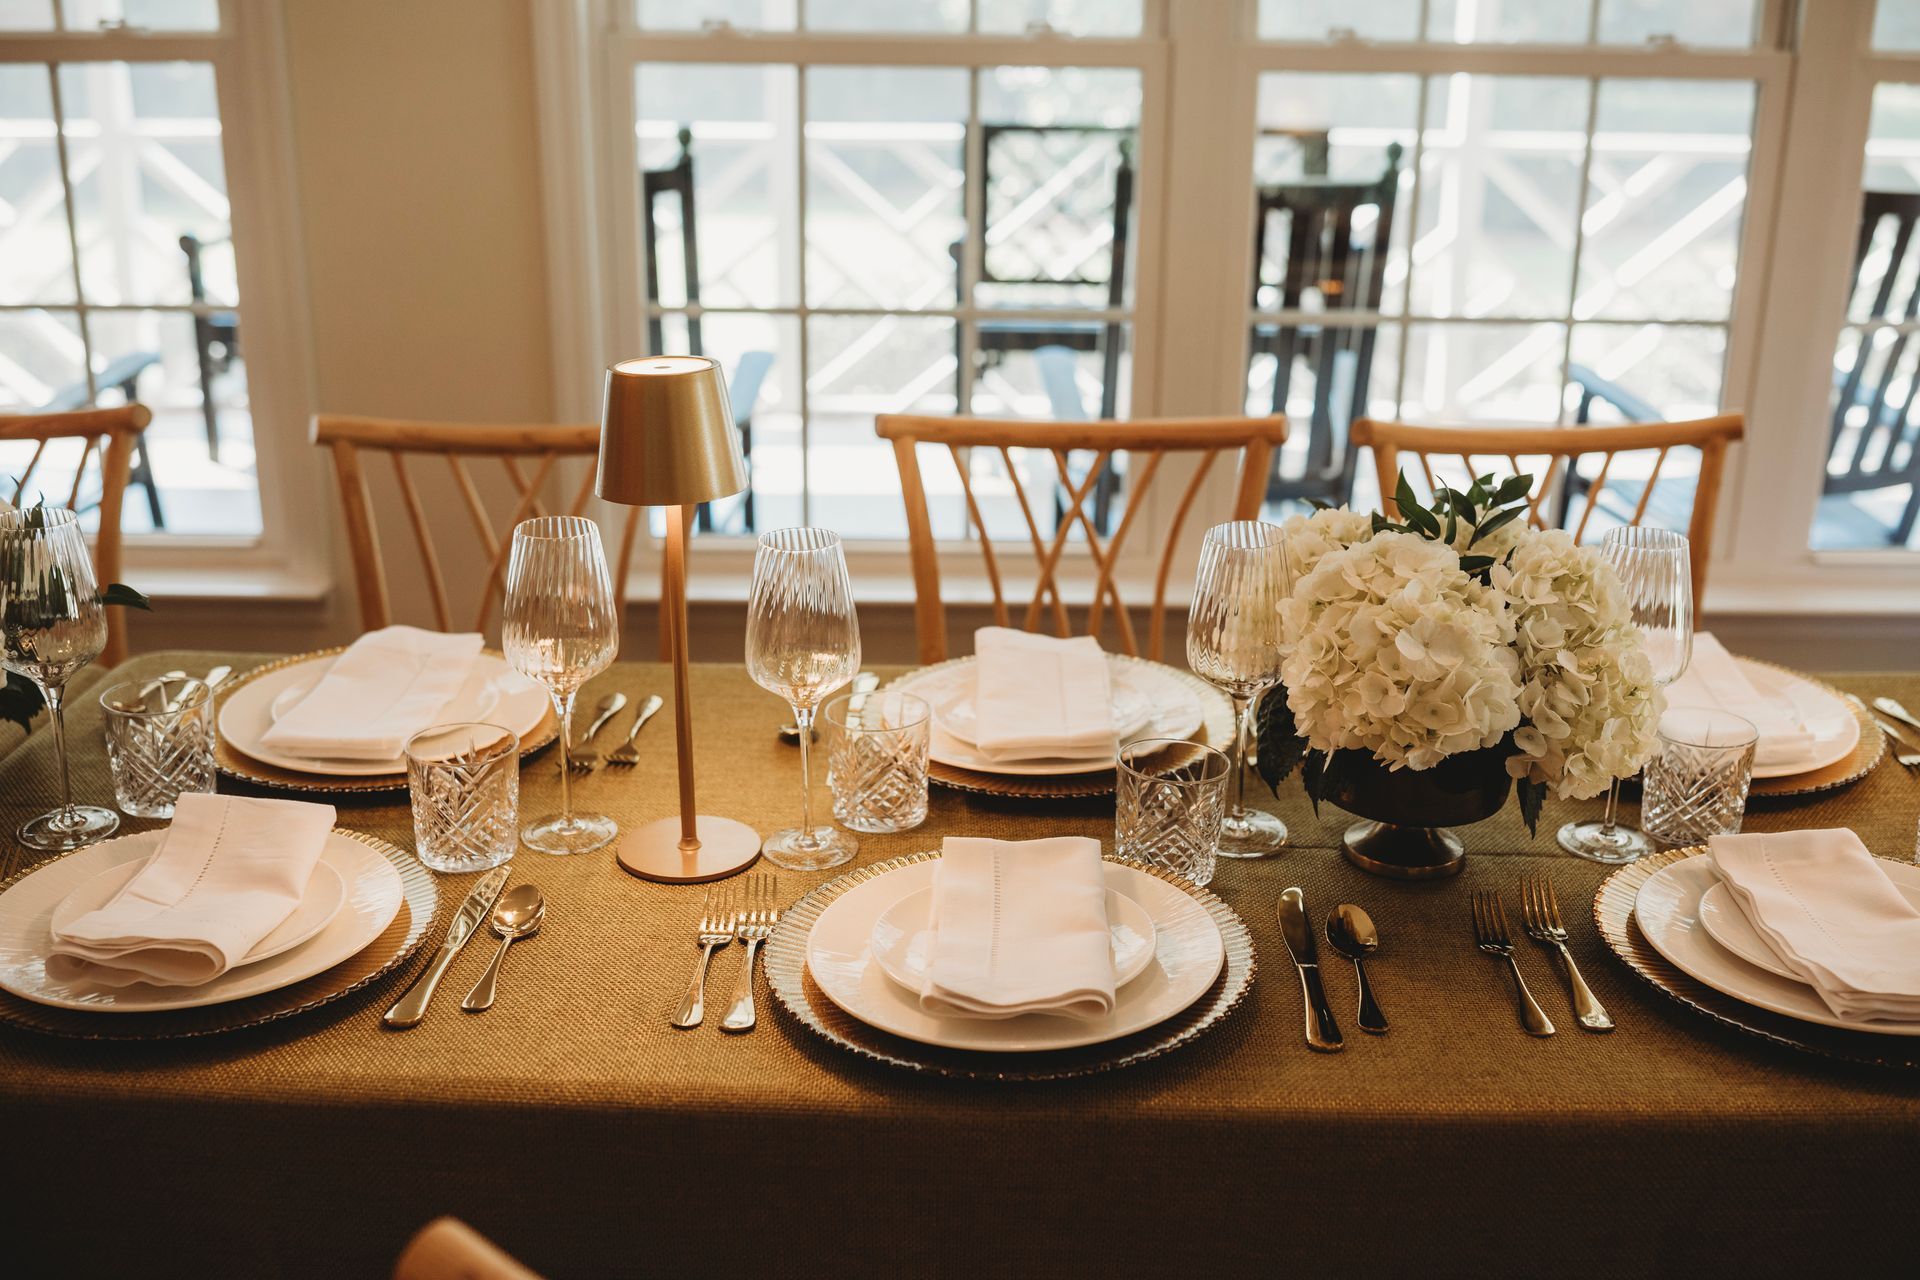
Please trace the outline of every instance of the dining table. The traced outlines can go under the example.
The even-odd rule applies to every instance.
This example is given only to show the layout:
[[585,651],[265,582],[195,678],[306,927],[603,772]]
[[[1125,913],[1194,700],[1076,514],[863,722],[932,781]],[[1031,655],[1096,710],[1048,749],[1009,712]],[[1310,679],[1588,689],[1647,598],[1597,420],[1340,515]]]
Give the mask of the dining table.
[[[1210,887],[1250,929],[1259,971],[1241,1005],[1192,1043],[1120,1070],[1049,1082],[954,1080],[863,1060],[821,1039],[759,986],[759,1025],[747,1035],[669,1025],[692,970],[704,886],[654,883],[623,872],[610,849],[566,858],[519,850],[510,884],[538,883],[548,904],[540,933],[513,947],[493,1010],[467,1015],[457,1003],[492,951],[483,938],[463,953],[422,1025],[395,1032],[379,1016],[423,966],[476,875],[445,875],[427,945],[398,973],[331,1005],[249,1029],[174,1041],[89,1042],[0,1025],[0,1102],[7,1170],[0,1249],[11,1275],[384,1276],[410,1234],[439,1214],[456,1214],[543,1275],[1205,1274],[1357,1271],[1759,1274],[1913,1266],[1912,1175],[1920,1154],[1920,1074],[1800,1054],[1706,1020],[1632,973],[1596,933],[1590,905],[1609,868],[1562,854],[1553,831],[1600,802],[1550,802],[1534,836],[1513,807],[1459,832],[1469,856],[1458,878],[1421,882],[1374,878],[1340,856],[1347,814],[1310,804],[1296,779],[1248,796],[1286,821],[1291,843],[1277,858],[1222,861]],[[734,662],[694,662],[691,683],[699,809],[770,831],[798,822],[799,754],[776,734],[789,709]],[[1560,1034],[1539,1040],[1517,1026],[1506,967],[1474,949],[1469,893],[1500,889],[1517,921],[1521,873],[1546,876],[1564,909],[1575,957],[1618,1029],[1582,1033],[1547,951],[1521,938],[1517,957]],[[1328,995],[1348,1034],[1344,1053],[1306,1050],[1301,995],[1275,915],[1278,896],[1297,885],[1316,923],[1338,902],[1362,904],[1381,936],[1368,970],[1391,1031],[1356,1032],[1352,969],[1321,943]],[[854,867],[940,846],[943,836],[1114,838],[1113,799],[1004,800],[935,788],[924,826],[860,839]],[[611,691],[669,696],[669,712],[637,737],[640,765],[576,778],[573,802],[632,826],[678,813],[669,667],[620,661],[583,687],[582,707]],[[1850,826],[1877,854],[1913,857],[1920,779],[1888,757],[1857,784],[1811,797],[1750,803],[1747,830]],[[10,875],[38,859],[9,834],[57,792],[54,746],[43,729],[0,760],[0,823]],[[97,703],[81,698],[67,712],[77,798],[111,800]],[[406,793],[334,796],[339,825],[413,847]],[[258,665],[274,655],[170,650],[133,657],[116,677]],[[521,816],[555,807],[560,781],[551,751],[523,763]],[[1920,703],[1920,673],[1825,676],[1841,690]],[[802,875],[761,862],[785,905],[849,868]],[[709,1003],[732,988],[743,946],[715,954]]]

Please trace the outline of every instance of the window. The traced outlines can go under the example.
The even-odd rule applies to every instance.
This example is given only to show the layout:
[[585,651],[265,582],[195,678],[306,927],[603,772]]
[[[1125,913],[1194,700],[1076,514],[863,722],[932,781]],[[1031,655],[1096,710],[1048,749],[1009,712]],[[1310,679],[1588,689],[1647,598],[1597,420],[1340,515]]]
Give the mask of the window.
[[[235,55],[217,0],[19,0],[0,5],[0,412],[67,410],[137,398],[154,411],[128,496],[125,521],[129,534],[208,535],[254,540],[262,533],[245,322],[236,258],[222,102]],[[78,448],[40,458],[25,498],[65,502],[81,459]],[[29,465],[31,446],[0,447],[0,474],[17,478]]]

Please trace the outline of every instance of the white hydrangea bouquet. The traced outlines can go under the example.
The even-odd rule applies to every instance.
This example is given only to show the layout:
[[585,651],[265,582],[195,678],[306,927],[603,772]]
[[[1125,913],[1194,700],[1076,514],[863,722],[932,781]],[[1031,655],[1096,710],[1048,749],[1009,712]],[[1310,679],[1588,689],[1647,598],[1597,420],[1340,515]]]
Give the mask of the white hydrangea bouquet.
[[1259,721],[1259,769],[1272,787],[1298,764],[1317,807],[1334,752],[1362,753],[1388,770],[1424,771],[1475,752],[1504,762],[1530,830],[1536,826],[1545,795],[1585,799],[1634,774],[1653,751],[1663,702],[1617,574],[1596,549],[1577,545],[1565,530],[1533,530],[1523,518],[1533,478],[1521,474],[1497,485],[1491,475],[1477,478],[1465,492],[1441,487],[1430,507],[1419,504],[1403,476],[1395,493],[1400,521],[1329,507],[1285,521],[1295,586],[1280,606],[1284,633],[1282,684],[1263,699]]

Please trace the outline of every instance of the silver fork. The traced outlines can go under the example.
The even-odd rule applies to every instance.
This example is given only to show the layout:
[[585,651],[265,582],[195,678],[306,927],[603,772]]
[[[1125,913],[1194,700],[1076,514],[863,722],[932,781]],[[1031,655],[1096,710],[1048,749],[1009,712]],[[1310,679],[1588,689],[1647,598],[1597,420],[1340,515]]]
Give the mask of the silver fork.
[[[1896,761],[1911,773],[1920,773],[1920,753],[1904,749],[1913,745],[1893,724],[1872,709],[1856,695],[1848,694],[1847,700],[1868,713],[1886,738]],[[1898,708],[1898,703],[1888,699],[1876,699],[1874,706],[1882,712],[1889,712],[1886,703]]]
[[1523,916],[1526,931],[1530,937],[1557,954],[1569,985],[1572,1007],[1578,1022],[1584,1029],[1597,1032],[1612,1031],[1615,1024],[1584,981],[1566,943],[1569,935],[1564,926],[1557,902],[1557,895],[1550,880],[1540,875],[1522,875],[1521,882]]
[[1483,952],[1503,958],[1507,961],[1514,984],[1517,1010],[1524,1029],[1531,1035],[1542,1037],[1553,1035],[1556,1029],[1530,993],[1514,957],[1510,934],[1499,895],[1495,892],[1472,894],[1472,916],[1477,945]]
[[596,717],[578,744],[569,747],[567,765],[571,772],[583,774],[589,773],[600,767],[603,761],[602,753],[589,745],[598,732],[626,705],[627,699],[623,693],[613,693],[602,699],[598,705]]
[[702,949],[702,954],[691,983],[671,1023],[676,1027],[687,1028],[698,1026],[704,1018],[704,984],[710,959],[715,949],[727,945],[734,937],[739,923],[733,895],[729,892],[720,894],[717,903],[714,890],[708,890],[703,901],[702,913],[698,925],[698,942]]
[[728,1013],[721,1024],[724,1031],[737,1032],[749,1030],[755,1025],[756,1015],[753,984],[754,962],[760,944],[767,939],[779,918],[780,912],[774,904],[774,883],[772,875],[757,873],[747,878],[745,893],[748,910],[742,915],[738,935],[748,947]]
[[623,744],[608,756],[607,761],[610,766],[621,767],[633,767],[638,765],[640,758],[634,744],[638,732],[663,705],[663,699],[658,695],[650,695],[643,703]]

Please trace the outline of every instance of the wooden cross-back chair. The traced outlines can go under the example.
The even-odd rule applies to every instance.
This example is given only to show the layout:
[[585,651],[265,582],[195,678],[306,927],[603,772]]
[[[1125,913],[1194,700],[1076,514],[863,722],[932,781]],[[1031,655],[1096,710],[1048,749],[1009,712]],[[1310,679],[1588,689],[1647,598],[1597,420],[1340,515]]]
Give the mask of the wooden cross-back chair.
[[[1435,462],[1460,464],[1470,476],[1503,469],[1484,465],[1488,459],[1503,461],[1512,474],[1533,472],[1535,482],[1527,497],[1529,525],[1540,529],[1558,524],[1561,510],[1556,498],[1572,464],[1585,455],[1601,456],[1599,471],[1585,481],[1585,500],[1572,531],[1577,542],[1583,538],[1619,454],[1653,452],[1655,458],[1647,476],[1630,481],[1638,492],[1626,524],[1641,524],[1670,454],[1677,448],[1696,448],[1700,454],[1699,477],[1669,477],[1672,486],[1691,486],[1691,503],[1686,522],[1696,605],[1702,599],[1711,551],[1712,535],[1728,446],[1744,436],[1744,415],[1730,414],[1700,420],[1602,427],[1582,426],[1552,428],[1423,426],[1359,418],[1354,425],[1355,442],[1372,449],[1385,513],[1397,516],[1393,496],[1402,470],[1411,481],[1424,480],[1430,494],[1436,482]],[[1544,468],[1523,465],[1523,461],[1544,460]]]
[[[1240,454],[1236,496],[1230,512],[1207,514],[1207,524],[1258,516],[1271,458],[1287,435],[1284,417],[1056,422],[880,414],[876,434],[892,442],[900,476],[910,538],[919,660],[928,664],[946,659],[948,644],[935,541],[917,452],[920,443],[944,447],[953,459],[992,590],[995,624],[1036,631],[1048,625],[1063,638],[1073,632],[1057,572],[1077,526],[1097,575],[1086,618],[1086,633],[1098,637],[1110,615],[1123,652],[1137,656],[1142,650],[1115,574],[1122,550],[1167,453],[1196,454],[1199,462],[1180,499],[1159,560],[1149,618],[1146,657],[1162,657],[1166,587],[1179,536],[1207,476],[1223,452]],[[967,450],[997,450],[1005,465],[1038,569],[1035,588],[1022,614],[1009,607],[993,542],[988,536],[969,470]],[[1043,535],[1034,500],[1050,504],[1052,494],[1028,495],[1011,450],[1037,450],[1051,455],[1065,497],[1056,529]],[[1129,454],[1126,510],[1112,536],[1103,539],[1085,506],[1115,453]],[[1076,471],[1069,466],[1069,453],[1076,450],[1095,452],[1092,466]]]
[[[133,453],[152,417],[148,408],[136,402],[114,407],[0,417],[0,441],[31,440],[37,442],[26,468],[16,478],[8,501],[17,508],[28,498],[30,481],[49,445],[53,440],[74,439],[81,441],[81,457],[75,467],[73,484],[63,506],[79,510],[83,482],[94,453],[99,453],[101,484],[98,531],[94,539],[94,565],[96,580],[102,586],[120,580],[122,563],[122,513]],[[108,640],[99,660],[110,667],[126,658],[127,642],[123,609],[107,609]]]
[[[312,442],[332,452],[352,552],[362,626],[368,631],[392,622],[385,567],[363,454],[387,455],[426,577],[437,629],[484,631],[502,597],[514,526],[524,519],[549,514],[582,515],[593,496],[594,473],[590,468],[563,509],[550,510],[541,493],[562,458],[596,459],[600,436],[599,425],[490,425],[394,420],[322,414],[313,419]],[[450,606],[438,548],[408,460],[409,454],[424,464],[449,468],[487,562],[487,574],[477,612],[456,619]],[[467,464],[472,461],[497,462],[517,497],[505,521],[496,523]],[[614,583],[617,607],[624,610],[626,581],[642,509],[629,509],[618,545]]]

